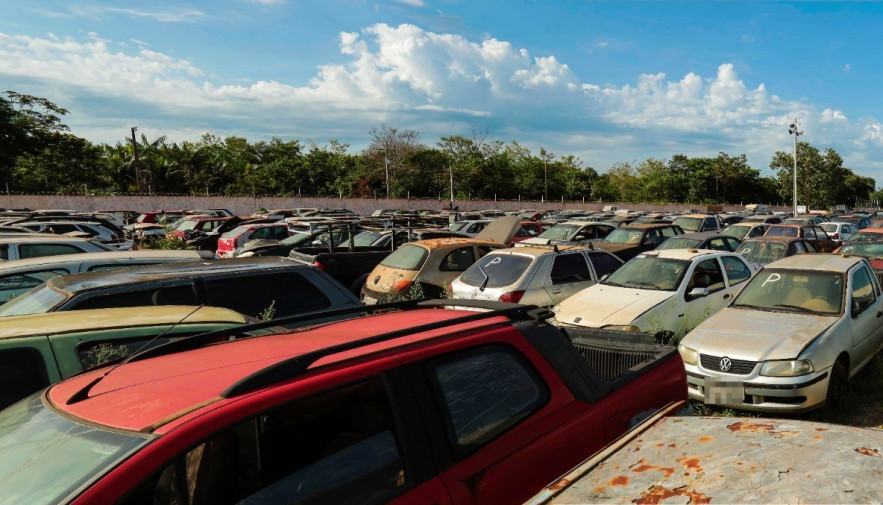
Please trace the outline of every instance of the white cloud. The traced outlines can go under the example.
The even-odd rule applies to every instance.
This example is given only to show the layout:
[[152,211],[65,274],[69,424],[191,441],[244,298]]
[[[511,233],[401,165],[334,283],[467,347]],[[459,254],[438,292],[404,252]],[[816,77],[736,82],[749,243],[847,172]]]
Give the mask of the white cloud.
[[602,41],[597,43],[597,47],[602,48],[602,49],[607,47],[609,44],[609,43],[605,41]]
[[[798,116],[809,141],[821,147],[834,146],[848,162],[859,159],[866,167],[883,169],[883,161],[883,126],[871,117],[854,123],[840,110],[777,97],[761,83],[745,84],[732,63],[721,64],[714,75],[704,76],[694,72],[672,79],[664,73],[642,74],[632,83],[616,86],[580,81],[573,69],[553,55],[531,55],[527,50],[494,38],[475,42],[459,35],[426,31],[417,26],[376,24],[358,31],[339,34],[340,60],[320,66],[307,82],[256,81],[245,85],[212,81],[201,68],[133,39],[137,47],[124,48],[93,33],[81,40],[51,36],[46,38],[0,34],[0,78],[5,82],[27,82],[53,91],[44,95],[75,112],[67,118],[76,133],[88,132],[95,141],[114,142],[132,120],[149,129],[143,117],[154,118],[185,138],[196,138],[195,131],[212,130],[219,134],[260,135],[319,138],[340,138],[357,145],[371,127],[382,121],[421,131],[425,140],[487,126],[498,137],[578,155],[602,170],[616,160],[669,156],[680,151],[690,155],[714,155],[717,151],[746,152],[757,169],[764,167],[774,152],[789,147],[787,125]],[[78,95],[97,100],[106,109],[125,110],[127,118],[116,120],[94,116],[89,106],[76,107]],[[91,127],[78,129],[77,122]]]
[[287,3],[287,0],[249,0],[250,2],[265,5],[279,5]]
[[182,8],[174,9],[166,11],[148,11],[135,9],[111,7],[107,6],[78,6],[69,8],[72,15],[88,17],[95,19],[104,19],[114,16],[121,15],[132,18],[139,18],[152,19],[159,22],[174,23],[182,22],[189,23],[194,23],[207,17],[205,13],[196,9]]
[[416,7],[423,7],[425,4],[423,0],[393,0],[399,3],[408,5]]
[[850,63],[846,63],[844,67],[843,66],[843,71],[845,72],[849,72],[851,71],[851,67]]

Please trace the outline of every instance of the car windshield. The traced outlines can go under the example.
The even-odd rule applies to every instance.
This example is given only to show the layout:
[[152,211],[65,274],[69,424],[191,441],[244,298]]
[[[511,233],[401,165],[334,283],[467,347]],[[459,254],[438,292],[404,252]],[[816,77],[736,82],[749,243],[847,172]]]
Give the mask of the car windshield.
[[612,273],[602,283],[606,285],[643,289],[670,291],[675,291],[689,266],[691,262],[641,254],[627,262]]
[[721,231],[722,234],[726,235],[742,240],[748,233],[751,227],[747,226],[740,226],[732,225],[728,227]]
[[860,231],[850,236],[849,241],[851,242],[878,241],[883,239],[883,234],[879,233],[873,233]]
[[740,245],[735,252],[741,255],[748,263],[757,264],[766,264],[785,257],[786,249],[786,244],[775,242],[748,242]]
[[698,231],[704,220],[704,218],[684,217],[678,217],[674,222],[674,224],[679,226],[686,232],[694,232]]
[[0,503],[54,504],[67,502],[78,494],[86,486],[150,441],[151,437],[104,430],[76,423],[58,415],[44,405],[40,394],[36,394],[0,412],[0,481]]
[[883,259],[883,242],[867,242],[865,243],[853,243],[845,245],[841,248],[840,253],[842,255],[852,255],[861,256],[870,259]]
[[179,225],[174,229],[178,231],[183,231],[192,230],[196,228],[198,221],[194,220],[186,220],[182,220]]
[[603,241],[607,243],[624,244],[630,244],[632,245],[640,243],[643,234],[643,230],[639,229],[618,228],[611,231]]
[[697,248],[703,241],[700,239],[694,239],[678,237],[672,237],[667,239],[657,247],[657,250],[676,249],[680,249]]
[[419,270],[422,266],[429,252],[428,250],[420,246],[406,244],[390,254],[379,265],[391,268],[405,270]]
[[458,232],[468,224],[470,224],[467,222],[461,221],[453,223],[451,224],[446,228],[452,231]]
[[34,314],[47,313],[57,305],[66,299],[67,295],[54,290],[48,287],[45,283],[21,295],[16,297],[0,306],[0,317],[8,316]]
[[581,227],[581,225],[569,224],[558,224],[540,234],[537,238],[557,240],[570,240]]
[[532,262],[532,258],[513,254],[492,254],[486,256],[468,268],[460,277],[460,281],[473,286],[500,287],[511,285],[520,278]]
[[353,240],[355,246],[370,246],[384,235],[384,233],[379,231],[365,231],[354,235]]
[[751,280],[735,299],[732,306],[737,307],[804,313],[805,312],[835,315],[841,313],[844,285],[844,279],[842,273],[818,271],[776,269],[763,270]]
[[773,225],[767,230],[766,235],[773,236],[780,236],[799,237],[799,228],[796,227],[786,226]]

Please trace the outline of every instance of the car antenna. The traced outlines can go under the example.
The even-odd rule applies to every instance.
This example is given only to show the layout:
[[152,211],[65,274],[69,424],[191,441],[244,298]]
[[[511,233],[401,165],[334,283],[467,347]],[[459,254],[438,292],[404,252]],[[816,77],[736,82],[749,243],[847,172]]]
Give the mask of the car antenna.
[[113,366],[108,370],[97,378],[75,393],[67,400],[66,405],[70,405],[87,399],[88,395],[92,388],[112,372],[142,351],[158,339],[166,334],[185,320],[201,309],[205,305],[201,304],[170,326],[144,344],[134,352],[130,353],[126,358]]

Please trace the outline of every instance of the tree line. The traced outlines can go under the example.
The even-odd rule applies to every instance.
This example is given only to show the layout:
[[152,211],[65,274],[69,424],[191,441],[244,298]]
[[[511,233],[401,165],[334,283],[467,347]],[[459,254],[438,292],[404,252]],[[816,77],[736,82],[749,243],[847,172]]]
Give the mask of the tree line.
[[[433,146],[422,143],[419,132],[382,125],[369,131],[371,143],[359,153],[351,153],[349,145],[333,140],[325,144],[278,139],[254,142],[235,136],[223,138],[207,133],[197,141],[169,142],[166,137],[125,139],[113,145],[93,143],[70,133],[62,119],[69,111],[44,98],[8,91],[0,95],[0,174],[10,191],[21,193],[41,192],[107,194],[139,193],[248,196],[252,195],[358,197],[427,198],[448,199],[452,180],[456,199],[500,199],[639,202],[708,204],[717,203],[786,203],[791,201],[793,156],[790,152],[775,152],[769,165],[776,176],[761,176],[760,171],[749,166],[745,154],[733,155],[721,152],[715,157],[692,157],[677,153],[667,160],[650,158],[639,162],[619,161],[602,174],[573,155],[551,153],[542,148],[536,153],[514,141],[506,143],[480,131],[443,137]],[[855,174],[833,148],[822,151],[806,142],[798,143],[798,199],[815,209],[880,197],[873,179]]]

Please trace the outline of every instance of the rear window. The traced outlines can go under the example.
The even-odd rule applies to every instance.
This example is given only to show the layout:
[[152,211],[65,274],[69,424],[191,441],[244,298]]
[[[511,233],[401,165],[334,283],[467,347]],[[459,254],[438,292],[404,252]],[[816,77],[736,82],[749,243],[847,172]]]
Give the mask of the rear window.
[[461,275],[460,280],[465,283],[474,286],[480,286],[485,280],[487,275],[487,287],[501,287],[511,285],[521,277],[532,262],[534,258],[510,254],[497,254],[486,256],[471,266]]
[[698,231],[703,222],[703,218],[680,217],[675,220],[673,224],[680,226],[684,230],[688,232],[694,232]]
[[666,240],[656,248],[657,250],[680,249],[697,248],[701,242],[701,240],[678,237],[673,237]]
[[797,237],[798,235],[799,229],[794,227],[778,226],[772,225],[768,230],[765,235],[774,236],[782,236]]
[[66,294],[58,292],[45,285],[41,285],[28,292],[16,297],[0,306],[0,317],[5,316],[21,315],[46,313],[67,298]]
[[406,245],[402,246],[384,259],[380,265],[392,268],[406,270],[420,270],[428,255],[429,250],[417,245]]
[[181,231],[191,230],[195,229],[198,223],[198,221],[192,220],[185,220],[181,222],[181,223],[176,229],[176,230]]
[[838,227],[839,225],[835,223],[826,223],[821,225],[822,229],[826,232],[831,233],[837,233],[838,231]]
[[248,230],[249,230],[250,226],[240,226],[223,234],[221,238],[233,238],[237,237]]

